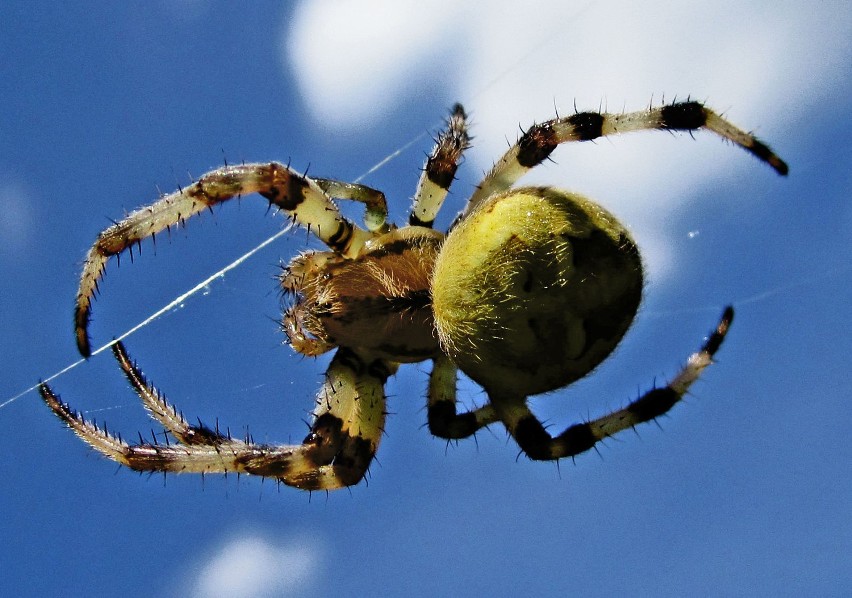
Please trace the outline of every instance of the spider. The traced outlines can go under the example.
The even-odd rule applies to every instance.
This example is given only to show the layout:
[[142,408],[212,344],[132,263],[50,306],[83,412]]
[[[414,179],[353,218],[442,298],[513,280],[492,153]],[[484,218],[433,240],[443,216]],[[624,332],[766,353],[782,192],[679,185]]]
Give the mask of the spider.
[[[549,187],[512,187],[520,177],[549,157],[557,145],[636,130],[708,130],[746,149],[784,176],[788,166],[763,143],[697,101],[684,101],[624,114],[581,112],[535,124],[489,170],[446,235],[432,226],[470,141],[464,107],[455,105],[421,174],[406,227],[388,224],[385,195],[364,185],[307,177],[278,162],[226,166],[207,173],[195,183],[134,212],[101,233],[87,255],[76,300],[75,323],[77,347],[85,357],[92,353],[87,329],[94,295],[110,258],[216,204],[255,192],[324,242],[328,250],[298,254],[279,277],[288,304],[280,324],[294,350],[309,357],[335,350],[315,404],[308,436],[298,445],[255,444],[207,427],[190,424],[145,377],[120,342],[112,346],[119,365],[149,413],[178,442],[129,444],[70,408],[44,383],[39,391],[50,409],[85,442],[110,459],[138,471],[254,474],[307,490],[328,490],[357,484],[365,475],[381,440],[386,414],[384,384],[401,364],[433,360],[427,394],[429,430],[444,439],[468,438],[484,427],[500,421],[522,450],[532,460],[557,460],[584,452],[603,439],[664,414],[678,402],[712,360],[732,324],[733,308],[727,307],[709,338],[667,385],[650,390],[625,407],[552,436],[527,407],[527,397],[565,387],[590,373],[613,351],[633,321],[642,297],[643,271],[640,255],[628,230],[607,210],[578,194]],[[486,390],[487,404],[461,413],[455,400],[458,369]],[[333,199],[364,203],[364,229],[343,216]]]

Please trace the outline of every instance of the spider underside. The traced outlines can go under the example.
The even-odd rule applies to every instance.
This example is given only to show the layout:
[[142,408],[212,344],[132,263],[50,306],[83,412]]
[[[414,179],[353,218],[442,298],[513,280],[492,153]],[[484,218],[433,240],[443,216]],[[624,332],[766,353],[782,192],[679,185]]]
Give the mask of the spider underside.
[[[138,210],[101,233],[87,256],[76,301],[75,326],[78,348],[85,357],[91,353],[88,331],[92,302],[108,259],[216,204],[256,192],[324,242],[329,251],[307,252],[293,258],[280,277],[287,303],[281,326],[294,350],[307,356],[335,351],[316,401],[309,435],[298,445],[264,445],[232,438],[216,429],[190,424],[143,375],[119,342],[112,347],[119,364],[149,413],[177,442],[129,444],[70,409],[46,383],[39,387],[44,401],[78,436],[102,454],[134,470],[170,472],[236,472],[264,476],[310,491],[355,485],[364,477],[380,442],[386,415],[384,384],[401,364],[433,360],[427,394],[429,429],[436,437],[462,439],[493,423],[501,422],[525,454],[536,460],[556,460],[586,451],[604,438],[660,416],[677,403],[712,360],[734,317],[728,306],[706,341],[667,385],[649,391],[625,407],[552,436],[526,406],[527,396],[561,388],[588,374],[613,351],[633,321],[641,299],[643,276],[640,255],[628,231],[607,210],[577,194],[548,187],[513,187],[519,178],[546,159],[559,144],[637,130],[709,130],[747,150],[785,176],[788,166],[764,144],[696,101],[686,101],[624,114],[582,112],[531,126],[488,172],[447,234],[434,230],[433,223],[470,141],[464,109],[456,104],[429,157],[417,187],[407,225],[400,228],[388,223],[384,194],[365,186],[305,176],[280,163],[230,165],[207,173],[195,183]],[[456,379],[459,368],[486,390],[489,401],[479,408],[459,413],[456,398]],[[365,204],[364,229],[342,215],[333,198]]]

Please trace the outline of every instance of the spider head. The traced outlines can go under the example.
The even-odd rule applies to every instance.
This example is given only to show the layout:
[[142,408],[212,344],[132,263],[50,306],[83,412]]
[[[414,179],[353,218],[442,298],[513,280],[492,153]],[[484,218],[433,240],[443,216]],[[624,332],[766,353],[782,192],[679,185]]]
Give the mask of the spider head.
[[296,257],[285,270],[281,280],[285,293],[294,302],[285,314],[284,329],[295,349],[307,355],[315,355],[337,346],[347,347],[398,363],[418,362],[433,356],[440,350],[434,331],[429,292],[430,275],[443,238],[443,234],[428,228],[412,226],[385,233],[368,242],[354,260],[332,252],[311,252]]
[[640,255],[628,232],[609,212],[579,195],[545,187],[518,188],[488,199],[449,233],[436,262],[432,283],[434,318],[442,348],[467,375],[491,392],[526,396],[560,388],[586,375],[611,353],[630,326],[640,303],[643,277]]

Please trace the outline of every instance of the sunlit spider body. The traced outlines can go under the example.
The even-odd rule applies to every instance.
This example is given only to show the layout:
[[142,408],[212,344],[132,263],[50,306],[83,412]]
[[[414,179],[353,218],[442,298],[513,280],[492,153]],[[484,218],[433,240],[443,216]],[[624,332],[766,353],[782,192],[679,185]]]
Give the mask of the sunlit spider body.
[[639,253],[627,230],[610,213],[581,196],[549,188],[520,188],[492,197],[458,225],[443,246],[434,277],[433,298],[436,327],[443,349],[465,373],[485,388],[489,395],[524,396],[545,392],[564,386],[586,375],[609,355],[627,331],[640,304],[642,288],[642,267]]
[[[294,349],[307,356],[335,352],[316,401],[310,433],[300,445],[259,445],[188,423],[137,369],[119,342],[113,348],[119,364],[151,414],[178,443],[129,445],[75,413],[44,384],[39,388],[47,404],[76,434],[104,455],[136,470],[172,472],[237,472],[272,477],[285,484],[311,490],[345,487],[361,481],[379,445],[386,417],[384,383],[400,364],[433,360],[427,397],[429,429],[437,436],[449,439],[465,438],[499,420],[531,459],[552,460],[580,454],[602,439],[668,412],[712,361],[734,316],[727,307],[713,333],[668,385],[651,390],[622,409],[551,435],[527,407],[527,396],[560,388],[588,374],[613,351],[631,324],[639,306],[643,283],[641,259],[629,232],[608,212],[583,196],[547,187],[512,188],[517,179],[547,158],[558,144],[642,129],[685,130],[708,129],[755,154],[783,175],[788,167],[768,147],[697,102],[687,101],[627,114],[578,113],[532,126],[487,174],[446,236],[431,228],[469,141],[464,110],[457,105],[428,160],[417,189],[407,227],[388,225],[385,198],[380,192],[363,186],[304,176],[279,163],[228,166],[208,173],[192,185],[139,210],[102,233],[90,251],[82,274],[75,315],[76,337],[82,355],[91,354],[87,329],[96,286],[110,257],[196,213],[234,197],[257,192],[325,242],[330,251],[305,253],[293,259],[280,278],[288,303],[281,324]],[[456,377],[459,368],[485,389],[489,402],[471,411],[457,412]],[[366,206],[365,231],[343,216],[331,198],[356,200]]]

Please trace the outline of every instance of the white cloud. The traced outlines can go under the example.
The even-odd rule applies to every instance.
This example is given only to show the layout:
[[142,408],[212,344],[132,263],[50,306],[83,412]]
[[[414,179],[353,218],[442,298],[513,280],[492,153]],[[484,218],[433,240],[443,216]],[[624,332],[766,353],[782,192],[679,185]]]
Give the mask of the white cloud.
[[206,598],[222,597],[239,598],[274,596],[291,596],[309,594],[310,584],[314,582],[321,565],[322,551],[315,541],[304,539],[295,540],[282,544],[274,544],[257,535],[238,535],[228,540],[201,565],[196,576],[190,583],[191,595]]
[[[511,0],[494,1],[473,11],[468,3],[441,1],[394,2],[304,1],[284,33],[286,58],[316,122],[350,132],[376,124],[386,110],[406,100],[407,90],[425,87],[422,78],[431,78],[436,97],[457,96],[472,113],[476,146],[467,159],[479,171],[487,169],[522,125],[553,116],[555,105],[561,114],[578,109],[637,110],[650,102],[688,95],[703,100],[746,129],[753,129],[786,157],[794,149],[799,123],[831,93],[832,82],[848,77],[852,48],[849,37],[852,13],[844,2],[758,1],[721,0],[714,3],[618,0],[583,3],[541,0],[519,4]],[[749,168],[768,185],[776,184],[775,175],[750,157],[703,133],[694,144],[665,135],[642,134],[554,152],[558,166],[548,165],[524,179],[574,188],[596,198],[629,222],[644,250],[652,275],[661,276],[674,261],[659,230],[667,215],[693,197],[701,185],[712,186]],[[736,202],[743,199],[727,191],[719,201]]]
[[443,49],[434,42],[460,26],[458,19],[446,18],[457,10],[458,3],[451,0],[434,0],[430,2],[415,0],[363,0],[356,2],[317,0],[301,3],[286,28],[283,47],[286,62],[292,69],[308,106],[321,116],[321,121],[331,127],[360,126],[375,121],[388,106],[398,101],[407,81],[427,73],[427,65],[443,53]]

